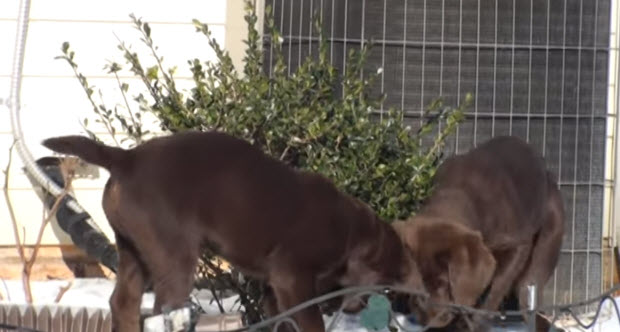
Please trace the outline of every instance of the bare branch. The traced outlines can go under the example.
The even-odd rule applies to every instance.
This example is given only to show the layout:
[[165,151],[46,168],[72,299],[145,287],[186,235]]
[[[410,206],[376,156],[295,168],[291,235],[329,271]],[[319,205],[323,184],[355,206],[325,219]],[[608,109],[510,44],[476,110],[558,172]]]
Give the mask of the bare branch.
[[29,259],[27,260],[26,264],[26,268],[28,272],[30,272],[35,261],[39,250],[42,239],[43,234],[46,227],[49,222],[54,216],[60,205],[63,199],[67,194],[67,190],[63,190],[63,191],[56,199],[55,203],[45,217],[40,226],[38,234],[35,243],[34,248]]
[[14,235],[20,259],[25,261],[25,257],[18,230],[18,227],[14,210],[10,200],[8,189],[9,189],[10,167],[11,169],[13,151],[17,140],[14,140],[9,150],[8,160],[6,168],[3,170],[4,176],[4,182],[3,191],[4,195],[7,205],[9,213],[13,226]]
[[9,214],[12,223],[15,241],[20,260],[23,264],[22,273],[22,279],[26,301],[30,304],[32,301],[32,294],[29,282],[29,277],[26,272],[26,257],[24,251],[24,247],[19,232],[19,228],[13,206],[9,194],[9,187],[10,171],[12,164],[13,151],[17,141],[15,139],[9,149],[8,160],[7,165],[3,172],[5,180],[3,188],[3,191]]
[[54,301],[54,303],[59,303],[62,298],[66,292],[70,289],[73,283],[72,281],[69,281],[67,285],[60,288],[59,292],[56,297]]
[[65,182],[65,187],[62,193],[56,199],[52,207],[42,222],[39,230],[33,250],[27,259],[25,252],[25,228],[21,237],[19,233],[19,227],[13,205],[9,193],[9,188],[10,172],[12,164],[13,151],[17,140],[14,140],[9,150],[8,162],[6,167],[3,171],[5,180],[3,187],[3,191],[13,228],[16,247],[22,266],[22,281],[24,289],[25,298],[28,303],[32,303],[33,299],[30,284],[30,276],[32,268],[36,260],[45,228],[56,212],[67,193],[71,185],[73,177],[73,173],[75,169],[76,161],[68,162],[63,161],[61,165],[61,169]]
[[40,226],[39,231],[34,246],[34,248],[29,258],[24,263],[24,273],[29,277],[37,257],[40,247],[45,228],[49,222],[55,215],[61,203],[68,193],[71,187],[74,175],[74,172],[78,162],[77,159],[64,159],[60,166],[61,171],[65,184],[64,188],[61,194],[57,196],[55,201],[52,207],[44,218]]

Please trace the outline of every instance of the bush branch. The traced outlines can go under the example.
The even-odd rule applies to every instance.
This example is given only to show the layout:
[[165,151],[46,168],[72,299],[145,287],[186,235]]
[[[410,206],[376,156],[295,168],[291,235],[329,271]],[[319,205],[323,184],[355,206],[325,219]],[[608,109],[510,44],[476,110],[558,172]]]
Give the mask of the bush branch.
[[67,193],[71,185],[73,171],[69,169],[69,163],[65,160],[61,165],[61,169],[65,178],[65,187],[62,193],[56,199],[51,209],[43,219],[39,229],[33,250],[27,258],[25,252],[25,229],[24,229],[23,240],[18,231],[18,224],[15,212],[9,193],[10,170],[12,165],[13,150],[17,141],[15,139],[10,147],[7,165],[3,172],[4,174],[4,182],[3,191],[9,214],[12,224],[16,247],[22,266],[22,280],[25,296],[27,303],[33,303],[32,291],[30,285],[30,275],[38,254],[44,231],[47,225],[56,212]]

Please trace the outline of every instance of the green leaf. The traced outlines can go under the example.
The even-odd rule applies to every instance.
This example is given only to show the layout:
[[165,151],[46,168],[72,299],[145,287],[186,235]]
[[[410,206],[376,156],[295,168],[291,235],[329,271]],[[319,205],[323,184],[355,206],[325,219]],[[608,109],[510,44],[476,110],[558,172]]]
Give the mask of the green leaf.
[[122,69],[122,68],[118,63],[114,62],[105,67],[108,69],[108,73],[116,73]]
[[147,68],[147,75],[146,75],[149,80],[154,80],[158,78],[158,73],[159,69],[157,66],[154,66]]
[[151,29],[148,23],[144,23],[143,28],[145,33],[147,37],[150,37],[151,33]]
[[62,48],[61,46],[62,53],[67,54],[67,50],[68,51],[70,47],[70,43],[66,41],[62,43]]

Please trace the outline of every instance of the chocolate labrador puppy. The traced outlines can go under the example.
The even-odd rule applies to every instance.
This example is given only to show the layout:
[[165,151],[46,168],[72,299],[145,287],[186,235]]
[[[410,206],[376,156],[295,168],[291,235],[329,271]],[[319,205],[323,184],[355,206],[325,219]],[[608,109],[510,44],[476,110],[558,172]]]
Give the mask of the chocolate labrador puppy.
[[[182,306],[190,294],[200,248],[206,243],[224,258],[248,274],[267,281],[273,291],[279,312],[317,296],[317,289],[386,283],[421,291],[422,281],[412,257],[393,228],[378,218],[369,207],[358,200],[342,193],[329,181],[320,175],[298,171],[266,155],[257,148],[244,141],[222,133],[185,132],[166,137],[153,139],[131,150],[110,147],[81,136],[69,136],[46,139],[42,144],[54,151],[77,156],[85,161],[105,168],[111,173],[103,195],[104,212],[115,233],[120,259],[116,286],[110,301],[115,332],[138,331],[140,302],[146,279],[152,281],[156,297],[154,311]],[[304,331],[324,331],[324,324],[317,306],[298,313],[294,318]]]
[[[496,137],[465,154],[448,158],[437,170],[434,191],[418,215],[407,221],[394,222],[394,226],[412,251],[432,300],[440,303],[451,302],[496,311],[506,296],[513,292],[517,295],[521,308],[526,308],[528,284],[536,285],[538,290],[542,290],[555,268],[559,257],[564,229],[564,210],[561,195],[557,184],[545,166],[542,156],[525,142],[515,137]],[[422,322],[438,327],[447,325],[454,317],[448,313],[441,315],[437,307],[425,309],[423,305],[413,303],[412,309],[417,312]],[[486,288],[489,292],[480,300]]]

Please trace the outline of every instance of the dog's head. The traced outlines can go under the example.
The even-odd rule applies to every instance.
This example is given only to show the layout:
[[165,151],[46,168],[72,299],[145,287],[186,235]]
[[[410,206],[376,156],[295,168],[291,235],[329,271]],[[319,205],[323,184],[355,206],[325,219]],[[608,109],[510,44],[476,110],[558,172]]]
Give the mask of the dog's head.
[[397,221],[392,224],[395,229],[411,252],[418,264],[425,287],[430,296],[430,303],[417,297],[411,297],[409,304],[411,311],[423,325],[428,325],[432,327],[444,327],[452,321],[454,316],[446,307],[431,305],[451,303],[470,306],[474,306],[491,281],[496,267],[496,262],[491,252],[484,244],[480,233],[472,230],[461,224],[448,222],[441,220],[419,217],[406,221]]
[[[405,289],[410,292],[425,292],[423,280],[415,258],[412,252],[392,226],[374,216],[374,227],[372,232],[366,234],[365,239],[356,241],[353,249],[349,252],[345,271],[339,279],[339,284],[343,286],[380,285],[391,285],[401,289]],[[358,312],[364,307],[365,297],[359,297],[354,295],[345,298],[345,312],[352,313]]]

